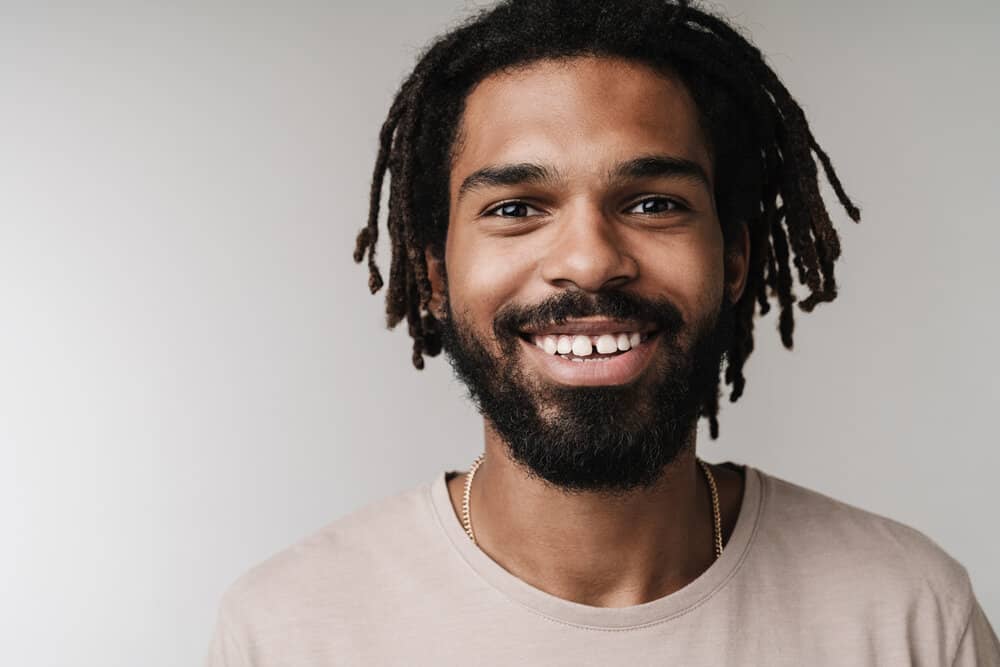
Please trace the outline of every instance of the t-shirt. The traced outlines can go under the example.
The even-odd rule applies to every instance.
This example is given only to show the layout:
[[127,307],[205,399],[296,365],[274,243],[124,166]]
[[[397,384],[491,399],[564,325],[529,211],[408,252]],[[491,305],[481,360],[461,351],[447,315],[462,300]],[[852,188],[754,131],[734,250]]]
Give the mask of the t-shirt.
[[692,582],[669,595],[638,605],[614,608],[584,605],[546,593],[509,573],[468,538],[451,503],[446,482],[455,472],[443,472],[415,489],[378,501],[340,519],[247,572],[224,594],[207,664],[211,667],[312,667],[341,665],[584,666],[628,665],[741,666],[1000,666],[1000,645],[973,592],[966,570],[927,537],[913,529],[743,465],[745,483],[741,509],[723,554]]

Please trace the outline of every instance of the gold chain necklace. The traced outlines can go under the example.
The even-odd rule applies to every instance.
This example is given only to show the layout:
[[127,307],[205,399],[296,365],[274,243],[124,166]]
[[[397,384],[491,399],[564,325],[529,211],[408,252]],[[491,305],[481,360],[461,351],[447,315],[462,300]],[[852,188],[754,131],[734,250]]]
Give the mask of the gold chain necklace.
[[[714,476],[708,464],[700,459],[696,459],[705,475],[710,491],[713,516],[714,547],[716,559],[721,557],[723,549],[721,525],[721,515],[718,492]],[[462,508],[462,523],[465,531],[474,544],[478,544],[476,540],[472,526],[470,514],[470,493],[472,481],[477,470],[485,458],[485,451],[472,464],[466,478],[464,488]]]

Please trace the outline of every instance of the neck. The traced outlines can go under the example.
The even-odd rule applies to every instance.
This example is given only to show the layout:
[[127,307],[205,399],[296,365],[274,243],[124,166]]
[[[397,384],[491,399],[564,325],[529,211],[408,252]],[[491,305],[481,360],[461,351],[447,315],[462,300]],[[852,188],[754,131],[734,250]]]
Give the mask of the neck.
[[[504,442],[486,423],[486,457],[475,476],[470,495],[471,517],[478,546],[505,569],[533,586],[561,598],[593,606],[618,607],[644,603],[678,590],[702,573],[714,560],[711,501],[707,484],[696,462],[693,429],[688,444],[653,487],[617,495],[598,492],[567,492],[533,476],[509,458]],[[455,481],[464,484],[465,475]]]

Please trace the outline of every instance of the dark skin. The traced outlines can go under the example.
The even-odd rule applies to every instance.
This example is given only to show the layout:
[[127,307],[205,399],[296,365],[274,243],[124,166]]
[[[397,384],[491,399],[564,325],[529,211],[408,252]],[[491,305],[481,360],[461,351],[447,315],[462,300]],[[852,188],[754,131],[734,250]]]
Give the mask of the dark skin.
[[[449,229],[445,251],[451,309],[460,323],[498,356],[503,353],[491,331],[496,311],[507,303],[534,304],[560,290],[625,289],[646,297],[668,297],[683,314],[688,332],[709,322],[722,298],[739,299],[746,282],[750,245],[745,226],[728,245],[724,242],[714,200],[712,159],[692,98],[680,80],[634,62],[614,58],[578,57],[561,61],[542,61],[485,78],[469,95],[461,123],[461,139],[451,168]],[[714,560],[710,494],[695,458],[693,425],[688,446],[654,487],[615,497],[596,492],[569,494],[531,476],[508,457],[505,446],[486,419],[484,426],[486,459],[477,472],[471,492],[472,520],[479,547],[504,568],[533,586],[561,598],[593,606],[620,607],[645,603],[680,589],[701,574]],[[712,466],[720,493],[724,539],[728,539],[737,518],[743,493],[741,475],[726,467]],[[550,178],[481,184],[459,192],[467,177],[486,167],[528,163],[544,167]],[[620,166],[649,155],[669,157],[700,168],[703,178],[687,173],[623,174]],[[574,381],[552,376],[525,343],[518,350],[518,362],[533,387]],[[427,253],[434,296],[430,308],[442,319],[444,284],[439,260]],[[460,517],[465,474],[448,481],[453,506]],[[646,384],[657,365],[651,361],[626,381]]]

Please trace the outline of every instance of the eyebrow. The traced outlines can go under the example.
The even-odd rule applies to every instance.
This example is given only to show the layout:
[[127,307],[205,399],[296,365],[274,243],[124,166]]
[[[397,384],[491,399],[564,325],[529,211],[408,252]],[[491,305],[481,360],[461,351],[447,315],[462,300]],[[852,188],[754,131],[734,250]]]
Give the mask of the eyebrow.
[[616,165],[608,174],[609,180],[615,182],[654,177],[662,177],[677,178],[695,181],[702,185],[707,189],[712,190],[710,180],[704,168],[698,163],[689,159],[665,155],[649,155],[636,158]]
[[516,163],[518,164],[493,165],[482,168],[474,172],[464,179],[459,189],[457,199],[461,200],[464,194],[475,189],[489,187],[552,183],[559,179],[554,169],[542,165],[530,163]]
[[[649,155],[632,159],[615,165],[608,173],[609,181],[618,182],[644,178],[663,177],[687,179],[695,181],[711,190],[709,178],[702,166],[693,160],[665,155]],[[553,183],[559,180],[558,172],[554,169],[544,165],[532,163],[516,163],[514,164],[492,165],[477,170],[464,179],[458,191],[457,197],[459,201],[466,193],[479,188],[534,184],[535,185]]]

